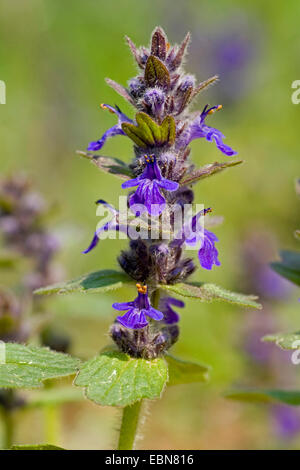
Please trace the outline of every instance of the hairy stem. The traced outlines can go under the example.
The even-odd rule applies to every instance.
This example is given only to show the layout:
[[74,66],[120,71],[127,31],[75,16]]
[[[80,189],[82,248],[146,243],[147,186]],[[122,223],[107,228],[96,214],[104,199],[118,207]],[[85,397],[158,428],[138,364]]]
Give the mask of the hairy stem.
[[142,403],[142,399],[132,405],[124,408],[123,411],[121,426],[118,445],[118,450],[132,450],[134,447],[138,426],[140,418],[140,414]]

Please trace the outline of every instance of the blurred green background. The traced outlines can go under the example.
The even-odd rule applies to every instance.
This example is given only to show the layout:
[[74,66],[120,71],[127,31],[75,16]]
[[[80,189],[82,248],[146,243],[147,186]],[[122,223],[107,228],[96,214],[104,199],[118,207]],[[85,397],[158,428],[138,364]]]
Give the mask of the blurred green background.
[[[50,203],[58,206],[58,211],[49,222],[49,227],[61,237],[62,249],[57,259],[64,267],[66,279],[92,270],[117,267],[116,256],[127,241],[104,241],[90,254],[82,256],[81,251],[88,245],[97,222],[94,201],[101,198],[115,205],[121,192],[119,180],[101,173],[87,161],[75,155],[77,149],[84,150],[89,142],[96,139],[115,122],[115,117],[101,110],[99,103],[117,104],[132,118],[133,111],[103,80],[107,76],[125,85],[128,79],[136,75],[136,69],[123,37],[128,34],[137,45],[148,44],[151,32],[157,24],[164,28],[171,42],[180,42],[188,30],[193,36],[185,68],[201,81],[216,73],[220,74],[220,82],[201,95],[197,104],[200,109],[207,103],[223,103],[224,109],[212,117],[210,123],[226,135],[228,142],[246,163],[201,183],[196,187],[196,201],[214,209],[214,214],[225,215],[224,224],[217,228],[221,266],[209,272],[197,271],[193,279],[218,283],[226,288],[246,291],[244,282],[246,267],[241,262],[241,252],[252,233],[268,233],[275,247],[269,260],[276,255],[277,247],[298,249],[292,231],[299,227],[299,206],[294,189],[294,180],[299,174],[299,139],[300,107],[291,103],[291,83],[300,77],[299,64],[299,1],[280,2],[206,0],[158,1],[116,0],[112,2],[92,0],[28,0],[22,3],[3,0],[0,6],[0,79],[6,82],[7,104],[0,106],[1,176],[24,170]],[[249,319],[253,314],[257,323],[263,322],[264,311],[258,314],[225,304],[200,304],[189,301],[181,319],[181,338],[172,351],[183,358],[199,360],[212,366],[211,381],[206,385],[181,386],[168,389],[161,400],[151,404],[139,448],[154,449],[193,449],[286,448],[299,446],[300,435],[288,440],[281,439],[275,434],[269,408],[231,402],[222,397],[222,393],[237,384],[255,385],[258,377],[243,348]],[[84,358],[94,355],[107,343],[107,332],[114,315],[110,303],[129,296],[121,291],[116,295],[79,297],[48,300],[58,326],[72,336],[72,353]],[[111,448],[115,441],[119,411],[86,403],[63,406],[60,444],[68,449]],[[21,443],[44,442],[42,411],[19,413],[16,440]],[[287,331],[299,328],[299,308],[296,291],[292,291],[287,299],[272,303],[272,314],[281,329]],[[199,165],[227,159],[211,143],[200,140],[192,144],[192,159]],[[128,138],[119,137],[107,142],[103,153],[130,161],[133,149]],[[287,363],[291,370],[289,387],[299,383],[299,370]]]

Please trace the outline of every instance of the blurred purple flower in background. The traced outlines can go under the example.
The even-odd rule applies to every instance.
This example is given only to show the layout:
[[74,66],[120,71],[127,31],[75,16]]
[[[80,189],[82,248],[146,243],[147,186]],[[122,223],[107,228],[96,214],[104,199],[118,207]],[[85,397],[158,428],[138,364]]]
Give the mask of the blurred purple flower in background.
[[[250,289],[259,296],[264,308],[262,312],[248,316],[244,325],[243,342],[244,349],[251,363],[255,365],[251,372],[252,376],[256,372],[258,381],[263,378],[264,386],[278,386],[279,382],[282,387],[290,386],[295,377],[294,368],[290,359],[290,353],[279,349],[276,345],[262,342],[262,337],[280,330],[274,309],[274,301],[287,298],[293,288],[292,284],[272,271],[268,265],[277,251],[276,244],[271,234],[263,231],[254,230],[243,243],[241,250],[243,285],[246,290]],[[273,405],[269,407],[270,419],[273,424],[272,429],[278,438],[293,439],[300,431],[300,410],[295,407],[290,407],[286,405]]]

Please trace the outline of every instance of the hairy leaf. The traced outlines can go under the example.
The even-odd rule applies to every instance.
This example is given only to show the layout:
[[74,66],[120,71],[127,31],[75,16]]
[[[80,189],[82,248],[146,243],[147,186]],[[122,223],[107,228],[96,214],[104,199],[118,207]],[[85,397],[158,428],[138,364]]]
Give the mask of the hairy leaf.
[[279,333],[275,334],[267,335],[262,338],[262,341],[266,342],[270,342],[274,343],[281,348],[285,350],[288,350],[299,349],[300,345],[300,331],[293,333]]
[[133,177],[132,171],[130,169],[128,165],[121,160],[117,158],[94,155],[83,151],[77,151],[77,154],[83,157],[88,159],[101,170],[106,173],[109,173],[123,180],[126,180]]
[[161,358],[157,358],[152,360],[140,359],[136,359],[118,351],[110,350],[106,350],[96,357],[83,364],[75,380],[75,385],[85,387],[86,397],[91,400],[100,405],[107,406],[125,406],[130,405],[144,398],[152,399],[160,397],[168,378],[168,374],[166,362]]
[[213,284],[199,283],[180,283],[173,285],[161,285],[160,287],[165,290],[173,292],[180,295],[184,297],[188,297],[198,299],[204,302],[219,301],[223,301],[240,305],[246,307],[251,307],[261,309],[262,307],[259,303],[255,302],[256,296],[246,295],[229,291]]
[[260,389],[256,390],[239,390],[227,392],[225,396],[230,399],[247,402],[274,403],[280,403],[288,405],[296,406],[300,406],[300,391],[294,390]]
[[125,36],[125,38],[134,57],[136,61],[140,68],[144,69],[144,65],[142,61],[138,50],[136,46],[131,39],[127,36]]
[[234,160],[236,161],[222,162],[221,163],[217,162],[206,165],[198,169],[193,170],[190,174],[186,175],[181,182],[182,185],[191,184],[215,174],[220,172],[227,168],[241,164],[244,160]]
[[168,70],[164,64],[158,58],[153,55],[150,55],[147,60],[145,71],[145,75],[144,77],[146,82],[149,87],[153,87],[157,86],[164,87],[170,87],[170,76]]
[[167,43],[166,38],[164,33],[160,27],[157,27],[152,36],[151,43],[151,54],[155,56],[156,56],[162,60],[165,60],[166,56],[167,47]]
[[76,292],[88,293],[105,292],[120,288],[124,285],[132,283],[132,280],[124,273],[112,270],[103,270],[86,274],[72,280],[37,289],[34,293],[38,295],[53,294],[53,293],[62,294],[66,294]]
[[198,95],[201,91],[205,89],[209,86],[213,84],[219,79],[218,75],[216,75],[200,83],[194,90],[191,98],[193,99],[196,95]]
[[131,104],[134,106],[135,106],[135,102],[125,87],[120,84],[109,78],[106,78],[106,83]]
[[169,354],[165,356],[168,366],[169,377],[168,386],[175,385],[192,383],[199,382],[207,382],[209,377],[208,375],[209,369],[207,366],[201,364],[183,360],[174,357]]
[[187,46],[190,40],[190,33],[188,32],[185,37],[183,41],[179,47],[177,52],[173,60],[170,65],[171,69],[173,70],[180,66],[186,51]]
[[65,354],[56,352],[44,347],[28,346],[15,343],[5,343],[5,363],[0,363],[0,387],[5,388],[35,388],[41,386],[43,381],[47,379],[52,379],[75,374],[79,367],[80,360]]

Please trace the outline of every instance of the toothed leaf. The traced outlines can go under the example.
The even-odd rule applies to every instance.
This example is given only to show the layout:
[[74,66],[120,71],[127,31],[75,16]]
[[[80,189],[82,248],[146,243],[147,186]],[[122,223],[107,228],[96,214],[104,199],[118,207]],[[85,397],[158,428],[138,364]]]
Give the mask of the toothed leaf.
[[94,358],[83,364],[74,382],[78,386],[85,387],[86,397],[99,405],[108,406],[128,406],[144,398],[151,399],[160,398],[168,378],[168,372],[166,363],[163,358],[158,358],[151,360],[133,358],[127,354],[112,350],[104,351]]
[[238,293],[232,292],[220,287],[213,284],[189,283],[179,283],[174,285],[161,285],[160,287],[165,290],[170,292],[170,291],[180,295],[184,297],[188,297],[198,299],[203,302],[223,301],[239,305],[246,307],[250,307],[259,309],[263,308],[259,303],[255,302],[256,296],[251,296],[245,295]]
[[35,388],[41,386],[44,380],[58,378],[70,375],[75,374],[79,367],[80,360],[72,357],[66,354],[56,352],[45,347],[27,346],[15,343],[5,343],[4,356],[4,360],[0,364],[0,388]]
[[76,292],[89,293],[107,292],[108,291],[117,289],[129,284],[133,281],[124,273],[112,270],[103,270],[86,274],[75,279],[40,288],[33,293],[39,295],[55,294],[67,294]]

